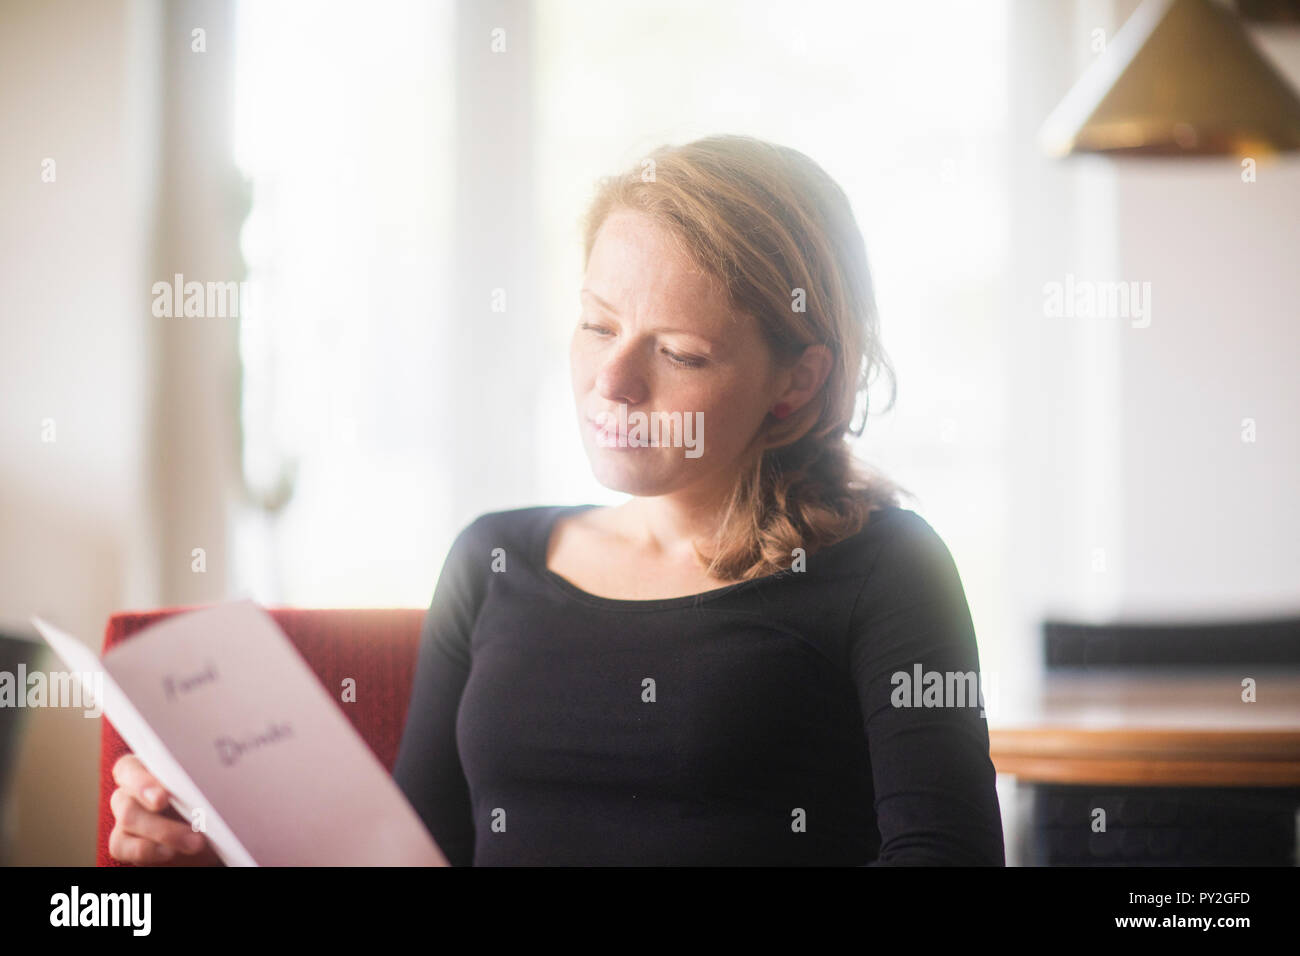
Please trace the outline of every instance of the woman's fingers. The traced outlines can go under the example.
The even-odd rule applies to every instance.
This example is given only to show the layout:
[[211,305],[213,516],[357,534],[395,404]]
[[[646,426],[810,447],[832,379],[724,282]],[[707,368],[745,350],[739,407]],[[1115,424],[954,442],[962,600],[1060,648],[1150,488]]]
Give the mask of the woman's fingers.
[[126,754],[115,763],[112,772],[114,781],[133,796],[146,808],[156,811],[163,810],[168,804],[167,793],[156,778],[146,769],[141,761],[133,754]]
[[172,819],[146,808],[126,789],[120,787],[110,796],[110,805],[117,821],[117,826],[128,836],[141,837],[166,846],[179,853],[194,854],[204,849],[206,842],[202,834],[194,831],[190,825],[180,820]]
[[125,833],[119,825],[111,831],[108,846],[110,855],[119,862],[149,865],[168,862],[176,858],[176,854],[171,848],[144,838]]
[[110,805],[116,821],[109,837],[109,853],[119,861],[140,864],[216,865],[219,860],[207,839],[178,817],[170,806],[169,796],[161,784],[134,754],[126,754],[114,764],[112,775],[118,786],[110,796]]

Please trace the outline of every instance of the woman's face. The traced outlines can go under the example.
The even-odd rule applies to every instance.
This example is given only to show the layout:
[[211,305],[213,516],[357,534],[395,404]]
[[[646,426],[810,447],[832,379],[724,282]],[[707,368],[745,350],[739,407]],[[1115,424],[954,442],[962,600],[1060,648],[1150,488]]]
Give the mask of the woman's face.
[[[724,293],[683,254],[653,220],[633,210],[616,210],[605,219],[593,244],[581,293],[581,312],[571,345],[571,376],[582,439],[597,479],[608,488],[640,496],[658,496],[688,489],[720,493],[734,485],[745,450],[759,430],[783,381],[754,319],[732,312]],[[638,440],[652,440],[659,424],[659,447],[638,447]],[[678,413],[681,418],[663,418],[653,413]]]

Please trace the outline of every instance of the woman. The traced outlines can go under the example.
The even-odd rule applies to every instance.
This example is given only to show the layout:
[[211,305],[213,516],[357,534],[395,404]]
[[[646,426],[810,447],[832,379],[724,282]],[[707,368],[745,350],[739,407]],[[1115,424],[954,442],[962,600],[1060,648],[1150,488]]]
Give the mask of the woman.
[[[719,136],[657,151],[625,175],[603,181],[587,217],[582,308],[570,349],[578,426],[598,481],[633,497],[618,508],[548,507],[485,514],[460,533],[448,556],[423,627],[416,676],[394,776],[452,864],[1004,864],[1003,834],[979,695],[960,702],[913,688],[913,678],[937,672],[946,687],[978,673],[977,643],[960,579],[946,545],[922,518],[900,506],[894,485],[854,463],[846,438],[863,430],[868,385],[889,366],[880,346],[866,255],[847,197],[819,166],[797,151],[747,137]],[[176,834],[142,797],[148,772],[123,758],[111,851],[120,859],[147,861]]]

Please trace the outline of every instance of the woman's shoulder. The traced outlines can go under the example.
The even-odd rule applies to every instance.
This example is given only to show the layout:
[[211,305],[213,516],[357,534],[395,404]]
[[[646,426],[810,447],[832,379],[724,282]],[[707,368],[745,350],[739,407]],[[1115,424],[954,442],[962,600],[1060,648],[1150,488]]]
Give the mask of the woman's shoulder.
[[942,539],[928,521],[917,512],[900,504],[888,503],[879,506],[870,512],[867,519],[858,531],[831,546],[838,549],[874,552],[901,546],[933,545],[937,542],[942,544]]
[[947,575],[955,571],[955,564],[945,541],[928,520],[915,511],[900,504],[890,503],[873,510],[860,530],[826,549],[825,556],[833,561],[843,573],[857,579],[864,585],[872,583],[888,589],[897,585],[901,580],[932,577],[936,574]]

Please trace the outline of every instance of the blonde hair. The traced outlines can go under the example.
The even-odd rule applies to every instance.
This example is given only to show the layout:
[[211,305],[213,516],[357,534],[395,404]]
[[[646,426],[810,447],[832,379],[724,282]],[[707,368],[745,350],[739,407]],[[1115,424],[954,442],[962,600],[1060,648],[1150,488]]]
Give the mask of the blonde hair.
[[[712,575],[724,580],[744,580],[788,569],[795,547],[811,553],[860,531],[876,508],[896,503],[903,488],[854,459],[847,438],[862,434],[869,409],[868,389],[883,372],[890,381],[889,409],[897,396],[893,369],[879,341],[878,320],[863,238],[844,192],[820,166],[801,152],[748,136],[717,135],[679,146],[663,145],[625,173],[602,179],[584,218],[584,266],[601,225],[610,212],[625,208],[646,214],[667,230],[691,260],[723,285],[733,309],[756,320],[777,362],[793,363],[809,344],[828,346],[835,360],[819,395],[783,421],[769,415],[725,508],[710,554],[700,554]],[[805,310],[795,311],[800,289]]]

